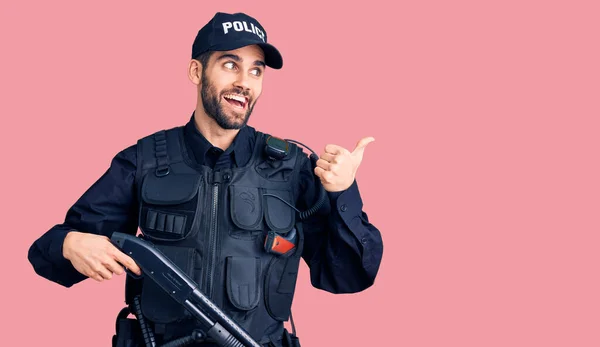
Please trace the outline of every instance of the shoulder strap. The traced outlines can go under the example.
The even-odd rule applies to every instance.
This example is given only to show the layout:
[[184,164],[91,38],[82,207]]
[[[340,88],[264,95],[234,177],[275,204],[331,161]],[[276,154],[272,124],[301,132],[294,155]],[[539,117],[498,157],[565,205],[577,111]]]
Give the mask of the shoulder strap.
[[169,155],[167,149],[167,145],[166,132],[164,129],[153,134],[156,163],[156,176],[163,176],[168,175],[170,171],[169,162]]
[[138,180],[149,170],[154,169],[157,176],[164,176],[170,174],[170,166],[175,163],[183,160],[182,151],[182,143],[183,139],[182,135],[183,127],[176,127],[170,129],[158,131],[139,140],[137,144],[137,163],[138,170],[136,174]]

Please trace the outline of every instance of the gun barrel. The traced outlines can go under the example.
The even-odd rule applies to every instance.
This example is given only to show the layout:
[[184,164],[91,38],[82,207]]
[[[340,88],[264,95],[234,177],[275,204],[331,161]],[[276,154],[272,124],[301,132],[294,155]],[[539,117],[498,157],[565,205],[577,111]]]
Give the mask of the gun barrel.
[[241,341],[247,341],[250,347],[260,347],[262,346],[252,339],[252,337],[223,312],[211,301],[197,289],[193,291],[192,296],[204,303],[204,305],[210,307],[210,311],[217,315],[217,321]]

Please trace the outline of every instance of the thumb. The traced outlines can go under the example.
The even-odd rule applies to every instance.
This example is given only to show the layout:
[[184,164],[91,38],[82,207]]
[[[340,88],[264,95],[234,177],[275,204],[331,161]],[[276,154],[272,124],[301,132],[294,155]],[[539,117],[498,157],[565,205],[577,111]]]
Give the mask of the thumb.
[[369,143],[374,141],[375,139],[372,137],[365,137],[358,141],[358,142],[355,148],[352,153],[354,155],[362,155],[364,151],[364,150]]

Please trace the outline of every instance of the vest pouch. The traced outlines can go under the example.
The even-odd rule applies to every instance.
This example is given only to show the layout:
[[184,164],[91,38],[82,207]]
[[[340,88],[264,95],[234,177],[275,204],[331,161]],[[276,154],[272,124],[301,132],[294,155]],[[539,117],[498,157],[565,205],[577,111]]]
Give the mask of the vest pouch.
[[230,210],[232,227],[229,231],[230,236],[234,238],[246,240],[253,240],[263,233],[263,205],[259,189],[255,187],[248,187],[237,185],[229,185]]
[[296,211],[291,207],[295,205],[290,191],[285,190],[281,190],[261,188],[264,204],[265,205],[264,212],[265,221],[268,229],[284,235],[294,227],[295,221],[295,215]]
[[275,319],[281,321],[287,321],[290,314],[296,283],[300,257],[295,255],[291,257],[274,257],[268,265],[264,283],[265,303],[266,308],[270,316]]
[[290,206],[294,206],[291,192],[286,190],[270,189],[263,188],[263,197],[265,204],[265,210],[264,215],[266,224],[269,230],[273,231],[280,235],[286,237],[291,230],[296,226],[298,234],[295,244],[295,250],[291,256],[275,256],[270,262],[267,268],[264,282],[265,306],[270,316],[275,319],[281,321],[286,321],[289,317],[295,289],[300,258],[303,246],[303,233],[301,223],[295,223],[295,210]]
[[187,238],[191,232],[198,203],[199,190],[202,176],[198,174],[188,174],[172,173],[160,177],[151,172],[143,179],[141,190],[141,203],[139,219],[139,226],[143,233],[148,239],[156,241],[178,241]]
[[243,311],[250,311],[258,306],[260,295],[260,288],[259,283],[261,268],[259,257],[244,257],[230,256],[226,258],[226,287],[227,295],[231,304],[237,309]]
[[[180,321],[192,317],[190,313],[180,304],[173,299],[155,282],[146,276],[143,281],[141,300],[142,313],[148,319],[155,323],[166,324]],[[186,274],[192,278],[196,277],[194,276],[196,261],[196,250],[193,248],[159,245],[155,245],[157,249],[161,252]]]

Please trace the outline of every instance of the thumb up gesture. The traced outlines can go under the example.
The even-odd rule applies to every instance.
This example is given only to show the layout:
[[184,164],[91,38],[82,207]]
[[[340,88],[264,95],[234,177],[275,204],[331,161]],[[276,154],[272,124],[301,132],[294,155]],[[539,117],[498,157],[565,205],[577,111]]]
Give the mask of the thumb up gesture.
[[342,147],[332,144],[326,145],[324,151],[316,163],[317,165],[314,170],[315,174],[319,177],[326,191],[333,192],[342,191],[350,187],[354,181],[357,170],[363,158],[364,151],[366,147],[370,142],[374,141],[374,137],[365,137],[360,140],[352,152]]

